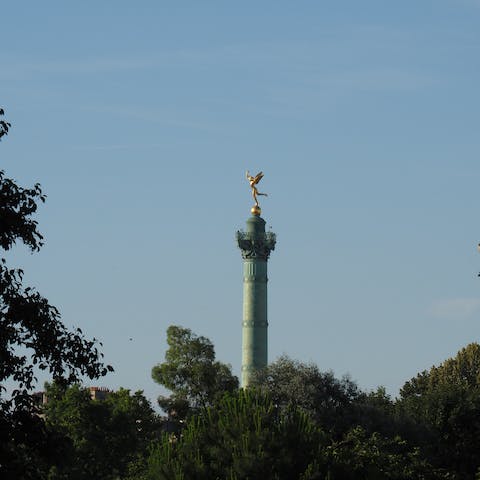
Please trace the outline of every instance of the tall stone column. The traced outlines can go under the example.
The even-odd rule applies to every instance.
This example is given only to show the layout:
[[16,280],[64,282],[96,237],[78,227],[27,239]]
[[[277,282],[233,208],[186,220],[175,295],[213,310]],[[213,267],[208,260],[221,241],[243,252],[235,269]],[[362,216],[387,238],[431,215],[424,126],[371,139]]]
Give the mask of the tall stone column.
[[265,232],[265,220],[260,217],[261,210],[258,206],[252,208],[252,215],[246,222],[246,231],[237,231],[237,237],[238,245],[241,251],[243,262],[243,309],[241,387],[246,388],[251,382],[252,374],[257,370],[266,366],[268,361],[268,328],[267,305],[267,263],[270,253],[275,248],[276,238],[274,232]]

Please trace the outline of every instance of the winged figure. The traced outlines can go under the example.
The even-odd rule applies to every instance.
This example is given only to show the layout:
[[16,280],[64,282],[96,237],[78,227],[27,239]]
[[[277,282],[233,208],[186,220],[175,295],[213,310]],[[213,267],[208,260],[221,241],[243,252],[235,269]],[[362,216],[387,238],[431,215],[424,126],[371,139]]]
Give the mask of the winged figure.
[[263,172],[259,172],[256,176],[252,176],[250,175],[248,170],[247,169],[246,176],[246,177],[250,184],[250,186],[252,190],[252,195],[254,199],[255,203],[256,206],[259,207],[258,199],[257,196],[269,196],[265,193],[259,193],[256,186],[263,177],[264,176]]

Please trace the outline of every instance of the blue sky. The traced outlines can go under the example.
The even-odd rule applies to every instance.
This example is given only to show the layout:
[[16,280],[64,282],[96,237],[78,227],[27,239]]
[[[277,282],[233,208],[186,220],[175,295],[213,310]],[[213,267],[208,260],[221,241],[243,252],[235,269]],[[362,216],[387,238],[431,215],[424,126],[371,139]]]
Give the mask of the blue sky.
[[251,202],[244,170],[266,172],[260,188],[270,196],[262,200],[263,216],[279,237],[269,263],[269,348],[271,361],[283,353],[341,375],[347,373],[365,390],[384,385],[393,396],[410,377],[452,355],[467,343],[479,340],[480,292],[480,257],[474,247],[480,239],[478,207],[480,79],[480,2],[472,0],[366,1],[247,2],[12,2],[2,7],[2,44],[0,48],[0,102],[14,127],[0,146],[0,166],[21,184],[41,183],[49,198],[37,217],[47,242],[41,253],[33,256],[20,247],[8,255],[11,263],[26,269],[26,279],[60,308],[65,322],[103,340],[105,357],[117,371],[100,382],[104,386],[143,389],[152,400],[161,391],[150,378],[151,366],[163,360],[167,325],[180,324],[212,339],[219,357],[239,374],[241,354],[242,264],[233,236],[248,218]]

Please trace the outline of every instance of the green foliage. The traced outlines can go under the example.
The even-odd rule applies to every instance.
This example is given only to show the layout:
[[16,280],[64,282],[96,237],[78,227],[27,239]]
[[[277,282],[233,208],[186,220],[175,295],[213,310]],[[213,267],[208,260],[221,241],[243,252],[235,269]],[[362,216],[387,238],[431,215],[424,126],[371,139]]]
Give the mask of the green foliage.
[[180,419],[186,418],[188,414],[210,405],[225,392],[231,392],[238,388],[238,379],[231,374],[231,367],[215,360],[215,353],[213,345],[210,340],[202,336],[197,336],[188,329],[177,326],[170,326],[167,330],[167,338],[168,348],[165,355],[165,362],[153,367],[152,376],[155,381],[173,392],[170,397],[159,397],[159,404],[164,410]]
[[376,391],[368,392],[361,392],[355,400],[354,405],[355,409],[354,422],[351,426],[359,425],[370,434],[377,432],[384,436],[393,438],[397,436],[407,439],[414,444],[418,444],[420,438],[425,437],[425,430],[409,417],[396,408],[396,403],[392,400],[383,387],[379,387]]
[[176,439],[168,436],[152,450],[148,463],[147,479],[203,479],[207,480],[219,478],[233,480],[262,478],[263,479],[289,480],[295,478],[307,470],[313,452],[318,452],[320,447],[325,441],[325,436],[305,413],[293,408],[283,412],[277,409],[267,396],[259,392],[248,390],[226,395],[215,407],[209,407],[190,419],[187,426],[180,437]]
[[349,429],[354,420],[355,412],[354,402],[360,395],[357,385],[346,376],[340,380],[335,378],[332,372],[321,372],[316,365],[303,363],[293,360],[286,356],[282,356],[276,361],[257,373],[254,379],[254,383],[271,397],[273,402],[281,409],[286,409],[292,407],[298,407],[305,411],[324,429],[336,435],[340,435]]
[[337,439],[321,429],[303,409],[291,406],[284,409],[277,408],[268,396],[259,391],[249,390],[225,396],[215,407],[209,407],[190,419],[187,426],[179,437],[167,436],[152,449],[143,478],[147,480],[219,479],[232,480],[262,479],[269,480],[381,480],[385,479],[400,480],[428,480],[448,478],[434,468],[421,456],[420,451],[398,437],[386,438],[377,433],[369,434],[360,427],[353,428]]
[[411,397],[421,395],[432,391],[443,386],[453,386],[471,388],[476,388],[480,387],[480,345],[476,343],[472,343],[460,350],[454,358],[448,359],[438,367],[434,366],[428,371],[424,371],[404,384],[400,392],[401,398]]
[[347,377],[336,379],[332,372],[321,372],[316,365],[295,361],[286,356],[283,356],[255,375],[255,382],[259,388],[268,393],[279,408],[297,407],[308,413],[320,427],[331,434],[333,438],[340,439],[352,428],[360,426],[369,434],[377,432],[387,437],[401,436],[416,444],[428,434],[424,427],[396,407],[395,403],[386,393],[384,388],[380,387],[375,391],[366,393],[360,390],[354,382]]
[[459,351],[456,357],[447,360],[439,366],[419,374],[404,385],[401,390],[397,408],[422,426],[427,433],[423,439],[423,447],[434,463],[458,474],[458,478],[472,478],[480,465],[480,377],[480,345],[473,343]]
[[[59,311],[34,289],[23,285],[23,270],[8,268],[5,258],[0,258],[0,439],[0,478],[40,478],[40,471],[49,443],[43,423],[34,415],[35,409],[31,394],[36,382],[36,369],[48,371],[56,381],[66,383],[78,381],[80,377],[99,378],[113,368],[102,363],[96,340],[86,340],[79,328],[72,333],[61,323]],[[9,250],[19,241],[33,252],[38,251],[44,242],[33,217],[37,210],[38,203],[46,200],[38,183],[31,188],[23,188],[0,171],[0,249]],[[8,122],[0,119],[0,138],[7,134],[10,126]],[[11,396],[7,395],[4,384],[8,381],[14,387]],[[0,108],[0,117],[5,113]]]
[[382,480],[386,479],[399,480],[407,480],[414,479],[421,480],[445,478],[441,472],[434,470],[428,462],[422,458],[419,450],[409,446],[407,442],[398,437],[392,438],[384,438],[379,433],[367,434],[363,428],[355,427],[347,433],[342,440],[334,442],[328,448],[328,459],[329,467],[328,478],[332,479],[353,480]]
[[64,438],[63,454],[57,461],[55,467],[55,478],[84,479],[98,478],[113,479],[125,476],[129,468],[129,463],[146,454],[147,448],[153,439],[159,438],[161,423],[148,401],[141,392],[136,392],[132,395],[129,390],[121,389],[108,395],[105,400],[91,400],[89,391],[76,385],[66,389],[54,384],[46,386],[48,402],[45,408],[46,423],[48,428]]

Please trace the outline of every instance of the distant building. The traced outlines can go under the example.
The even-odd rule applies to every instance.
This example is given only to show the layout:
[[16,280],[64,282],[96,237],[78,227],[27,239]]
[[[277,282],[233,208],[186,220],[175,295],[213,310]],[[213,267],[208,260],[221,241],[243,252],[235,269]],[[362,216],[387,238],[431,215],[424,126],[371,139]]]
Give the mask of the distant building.
[[32,396],[34,400],[34,402],[37,407],[41,407],[46,404],[48,400],[45,392],[41,391],[39,392],[34,392]]
[[89,387],[90,396],[92,400],[97,400],[101,401],[106,400],[106,399],[113,391],[105,387],[97,387],[93,386],[95,387]]
[[[88,388],[91,400],[104,401],[111,393],[112,395],[113,391],[105,387],[93,386]],[[40,408],[48,403],[48,398],[45,391],[40,391],[33,394],[34,401],[36,406]]]

